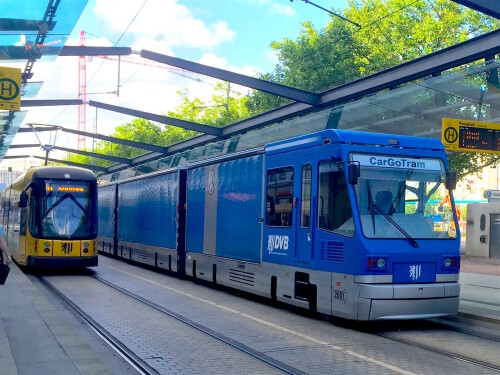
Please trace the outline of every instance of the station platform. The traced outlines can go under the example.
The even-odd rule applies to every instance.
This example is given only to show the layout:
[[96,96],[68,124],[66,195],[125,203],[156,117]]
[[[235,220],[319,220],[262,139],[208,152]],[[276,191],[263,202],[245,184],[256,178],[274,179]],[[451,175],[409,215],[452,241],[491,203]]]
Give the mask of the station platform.
[[[11,264],[11,272],[5,285],[0,287],[0,371],[1,375],[64,374],[119,374],[136,373],[133,367],[108,347],[81,321],[72,314],[68,314],[67,308],[48,293],[44,294],[29,276],[24,274],[15,264]],[[500,332],[500,259],[491,259],[477,258],[461,255],[461,300],[458,315],[472,319],[484,320],[497,325]]]

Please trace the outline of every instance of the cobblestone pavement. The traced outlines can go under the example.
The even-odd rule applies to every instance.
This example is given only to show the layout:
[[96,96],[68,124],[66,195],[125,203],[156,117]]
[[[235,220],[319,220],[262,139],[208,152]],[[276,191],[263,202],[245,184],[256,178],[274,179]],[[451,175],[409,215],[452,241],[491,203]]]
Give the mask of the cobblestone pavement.
[[[96,274],[138,295],[281,362],[308,374],[337,374],[341,373],[368,374],[461,374],[498,373],[429,350],[364,333],[342,320],[327,321],[315,319],[200,285],[143,269],[102,256]],[[83,294],[77,285],[83,281],[77,277],[65,278],[55,278],[50,281],[55,283],[86,312],[129,347],[143,356],[151,366],[164,373],[273,373],[273,368],[262,369],[260,363],[235,353],[229,348],[203,336],[161,314],[129,301],[115,292],[96,284],[96,280],[89,281],[88,293]],[[414,331],[407,334],[408,338],[418,338],[422,342],[436,342],[443,347],[450,343],[466,352],[481,351],[487,359],[500,351],[500,344],[479,338],[470,339],[467,335],[451,332],[437,332],[433,335]]]

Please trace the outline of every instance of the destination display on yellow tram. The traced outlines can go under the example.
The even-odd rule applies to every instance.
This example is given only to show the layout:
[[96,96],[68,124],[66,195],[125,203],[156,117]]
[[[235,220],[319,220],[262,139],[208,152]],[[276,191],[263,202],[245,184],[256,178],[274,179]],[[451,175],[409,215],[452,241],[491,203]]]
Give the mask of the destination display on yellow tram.
[[54,190],[58,192],[78,193],[82,193],[86,191],[84,186],[66,186],[68,185],[62,186],[55,186],[55,189],[53,185],[47,185],[46,188],[47,192],[54,192]]
[[494,123],[470,120],[453,119],[443,118],[442,141],[447,150],[473,152],[500,153],[500,124]]

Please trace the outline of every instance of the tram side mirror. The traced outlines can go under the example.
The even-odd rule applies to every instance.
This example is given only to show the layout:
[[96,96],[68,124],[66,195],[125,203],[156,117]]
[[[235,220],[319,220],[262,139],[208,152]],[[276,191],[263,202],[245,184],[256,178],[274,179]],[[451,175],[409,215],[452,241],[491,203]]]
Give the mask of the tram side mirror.
[[24,191],[23,191],[20,196],[20,198],[19,207],[23,208],[27,207],[28,200],[28,196],[26,192]]
[[457,181],[457,176],[456,171],[450,171],[446,173],[446,177],[445,184],[446,188],[451,191],[456,189]]
[[360,176],[360,166],[361,165],[352,163],[348,165],[349,183],[352,185],[356,185]]

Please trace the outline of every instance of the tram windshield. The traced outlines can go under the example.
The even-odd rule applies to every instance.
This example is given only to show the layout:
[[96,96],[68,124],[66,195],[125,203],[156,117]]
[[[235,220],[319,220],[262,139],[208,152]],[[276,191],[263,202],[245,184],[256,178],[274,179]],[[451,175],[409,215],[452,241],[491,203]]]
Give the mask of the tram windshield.
[[36,225],[29,227],[37,233],[37,237],[46,238],[90,238],[94,236],[95,228],[95,223],[92,219],[96,211],[95,186],[87,181],[78,181],[46,180],[37,193],[38,199],[34,199],[31,204],[39,207],[35,207],[30,211],[35,213],[35,219]]
[[450,193],[444,185],[445,177],[445,170],[443,162],[438,159],[421,159],[389,156],[353,154],[350,159],[360,162],[361,171],[359,180],[355,187],[356,197],[363,233],[367,238],[407,238],[415,245],[414,239],[432,239],[439,238],[448,239],[457,237],[456,224],[451,205]]

